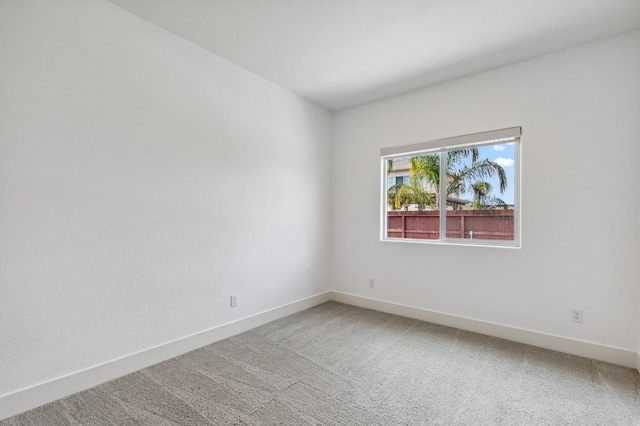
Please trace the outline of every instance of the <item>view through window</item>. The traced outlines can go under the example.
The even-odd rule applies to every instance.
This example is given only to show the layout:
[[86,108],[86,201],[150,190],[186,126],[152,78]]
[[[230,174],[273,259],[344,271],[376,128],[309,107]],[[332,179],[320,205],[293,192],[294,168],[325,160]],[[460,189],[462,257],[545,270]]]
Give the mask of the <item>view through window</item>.
[[[409,152],[383,156],[384,181],[383,240],[427,240],[453,243],[519,246],[518,223],[519,178],[518,173],[519,137],[509,137],[452,146],[439,147],[417,151],[410,150],[415,146],[406,147]],[[452,140],[442,140],[443,144]],[[483,134],[479,134],[478,139],[482,138]]]

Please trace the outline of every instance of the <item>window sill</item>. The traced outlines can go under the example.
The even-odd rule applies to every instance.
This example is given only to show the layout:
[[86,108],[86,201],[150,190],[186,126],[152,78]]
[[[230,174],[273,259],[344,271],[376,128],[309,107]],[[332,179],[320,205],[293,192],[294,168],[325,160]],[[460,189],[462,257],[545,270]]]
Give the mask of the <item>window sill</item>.
[[453,246],[474,247],[500,248],[513,249],[520,249],[521,247],[520,243],[516,242],[505,242],[483,241],[481,242],[477,240],[465,240],[461,241],[453,240],[430,240],[418,239],[396,238],[384,238],[384,237],[379,240],[383,242],[402,243],[424,244],[431,245],[442,245]]

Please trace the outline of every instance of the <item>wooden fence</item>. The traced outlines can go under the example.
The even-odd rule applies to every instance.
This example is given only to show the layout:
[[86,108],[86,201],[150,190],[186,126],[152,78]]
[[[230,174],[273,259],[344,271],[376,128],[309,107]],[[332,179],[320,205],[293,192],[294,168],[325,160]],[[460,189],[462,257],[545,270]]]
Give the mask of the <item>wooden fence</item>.
[[[456,210],[447,212],[447,238],[470,238],[488,240],[514,240],[514,210]],[[439,239],[440,235],[439,228],[439,211],[388,211],[387,234],[389,238],[434,239]]]

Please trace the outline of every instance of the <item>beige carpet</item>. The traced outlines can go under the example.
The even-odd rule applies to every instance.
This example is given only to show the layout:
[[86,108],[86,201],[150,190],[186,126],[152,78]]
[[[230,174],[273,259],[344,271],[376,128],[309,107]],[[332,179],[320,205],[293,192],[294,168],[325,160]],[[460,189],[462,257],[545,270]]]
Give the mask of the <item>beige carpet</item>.
[[640,425],[640,375],[634,370],[445,327],[337,303],[330,302],[247,332],[3,421],[0,425],[203,425],[244,424],[322,425]]

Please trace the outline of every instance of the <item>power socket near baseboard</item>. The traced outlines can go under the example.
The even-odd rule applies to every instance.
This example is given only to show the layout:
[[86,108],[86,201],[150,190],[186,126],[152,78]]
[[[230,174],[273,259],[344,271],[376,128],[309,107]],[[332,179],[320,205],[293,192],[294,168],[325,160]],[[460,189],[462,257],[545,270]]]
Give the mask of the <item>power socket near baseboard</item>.
[[571,311],[571,320],[572,322],[583,323],[583,311],[580,309],[572,308]]

